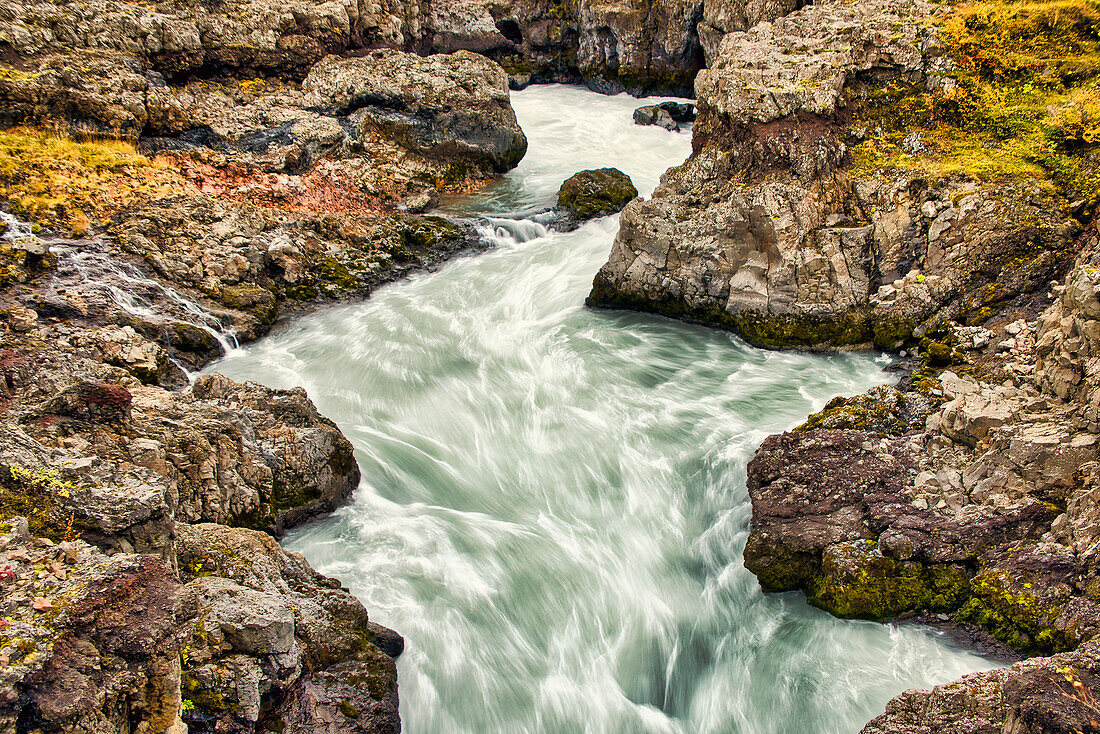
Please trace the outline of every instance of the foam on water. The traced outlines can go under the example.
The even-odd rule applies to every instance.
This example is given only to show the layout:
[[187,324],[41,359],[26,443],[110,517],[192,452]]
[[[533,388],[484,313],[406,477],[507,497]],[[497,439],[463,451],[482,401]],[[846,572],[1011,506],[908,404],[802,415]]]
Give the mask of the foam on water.
[[744,467],[765,436],[796,424],[836,394],[853,394],[888,381],[874,355],[828,357],[754,350],[726,333],[643,315],[586,310],[582,303],[617,231],[617,217],[598,220],[566,234],[549,231],[536,220],[514,219],[547,207],[562,180],[580,169],[613,165],[627,172],[645,194],[690,151],[690,136],[631,125],[632,99],[600,97],[578,89],[538,87],[514,95],[515,107],[532,146],[522,165],[482,199],[457,202],[465,213],[480,212],[495,249],[379,290],[367,303],[325,310],[229,357],[211,368],[276,386],[302,385],[355,444],[364,479],[352,503],[333,516],[292,533],[285,544],[351,587],[378,621],[402,632],[409,644],[399,663],[404,731],[411,733],[854,732],[904,688],[929,685],[993,665],[927,630],[839,620],[807,606],[800,594],[765,595],[741,561],[750,515]]

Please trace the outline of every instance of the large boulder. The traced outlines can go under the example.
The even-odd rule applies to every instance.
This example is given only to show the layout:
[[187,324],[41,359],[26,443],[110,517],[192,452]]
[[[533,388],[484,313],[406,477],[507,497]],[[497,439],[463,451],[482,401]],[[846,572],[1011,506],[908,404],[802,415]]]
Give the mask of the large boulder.
[[557,207],[575,220],[586,220],[619,212],[632,200],[639,195],[628,175],[612,167],[593,170],[581,171],[564,182],[559,190]]
[[310,106],[331,106],[342,116],[353,117],[359,125],[378,129],[401,146],[428,157],[443,157],[492,171],[503,172],[516,166],[526,152],[527,142],[510,105],[507,76],[498,65],[477,54],[463,51],[449,55],[424,57],[392,51],[377,51],[360,58],[348,59],[328,57],[311,69],[303,84]]
[[39,350],[35,360],[16,360],[7,375],[15,401],[8,414],[21,428],[0,430],[0,441],[21,479],[0,495],[22,515],[37,496],[49,498],[38,533],[48,526],[55,538],[71,516],[77,530],[104,547],[163,552],[171,531],[162,527],[166,521],[211,522],[248,526],[276,534],[345,503],[359,482],[359,472],[351,444],[331,421],[321,415],[302,389],[273,390],[254,383],[238,384],[219,374],[201,376],[182,394],[143,384],[121,368],[106,365],[86,353],[79,356],[55,348]]

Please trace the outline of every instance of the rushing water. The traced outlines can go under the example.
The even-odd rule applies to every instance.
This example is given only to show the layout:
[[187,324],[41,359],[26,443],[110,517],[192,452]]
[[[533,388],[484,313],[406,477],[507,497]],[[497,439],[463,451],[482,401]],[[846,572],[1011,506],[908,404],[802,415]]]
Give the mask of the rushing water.
[[[607,218],[568,234],[549,233],[535,221],[486,221],[497,248],[381,290],[366,303],[323,311],[225,359],[212,369],[277,386],[302,385],[355,444],[364,479],[350,506],[289,536],[285,544],[349,585],[378,621],[403,632],[409,645],[399,664],[403,721],[408,734],[623,732],[854,732],[904,688],[931,685],[992,665],[926,630],[838,620],[807,606],[800,594],[765,595],[740,560],[751,513],[744,480],[746,463],[764,436],[794,425],[837,393],[856,393],[887,379],[872,355],[827,357],[758,351],[721,332],[636,314],[587,311],[581,304],[616,232],[618,218]],[[531,146],[526,161],[496,189],[462,206],[469,210],[531,213],[548,204],[561,181],[576,170],[613,164],[630,174],[643,193],[651,192],[663,171],[689,154],[690,136],[630,124],[635,99],[600,97],[578,89],[538,87],[513,96]]]

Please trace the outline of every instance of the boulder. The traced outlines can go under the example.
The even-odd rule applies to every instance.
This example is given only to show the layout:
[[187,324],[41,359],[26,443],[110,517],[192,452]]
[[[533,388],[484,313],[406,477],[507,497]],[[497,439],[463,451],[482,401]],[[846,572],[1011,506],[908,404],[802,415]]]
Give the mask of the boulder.
[[582,221],[619,212],[639,194],[629,177],[621,171],[611,168],[604,168],[579,172],[564,182],[558,193],[558,208],[574,219]]
[[639,107],[633,112],[633,119],[635,124],[644,126],[653,125],[665,128],[670,131],[679,131],[681,123],[693,122],[696,118],[695,107],[691,104],[684,104],[672,102],[666,102],[662,104]]
[[481,56],[465,51],[443,56],[423,57],[391,51],[377,51],[363,57],[352,59],[326,58],[312,68],[303,83],[307,104],[334,107],[342,116],[353,117],[358,124],[375,127],[403,147],[429,157],[443,156],[501,173],[513,168],[526,152],[527,142],[510,105],[507,75],[500,66]]

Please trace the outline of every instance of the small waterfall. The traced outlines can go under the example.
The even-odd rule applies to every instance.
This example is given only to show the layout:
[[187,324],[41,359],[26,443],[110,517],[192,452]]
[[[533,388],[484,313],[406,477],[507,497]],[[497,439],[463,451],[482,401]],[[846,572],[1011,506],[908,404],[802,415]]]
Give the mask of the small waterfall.
[[59,245],[59,272],[74,271],[83,286],[96,289],[106,294],[112,303],[132,316],[154,320],[170,319],[190,324],[207,332],[219,343],[223,354],[228,354],[240,346],[232,329],[227,328],[218,317],[172,288],[143,274],[135,267],[99,252],[70,250]]
[[496,246],[525,243],[546,236],[550,231],[545,224],[534,219],[517,219],[497,217],[482,217],[477,229],[480,236],[492,245]]
[[0,222],[7,225],[2,235],[0,235],[0,240],[16,244],[35,244],[39,242],[39,238],[33,233],[33,224],[26,222],[20,220],[13,215],[4,211],[0,211]]

